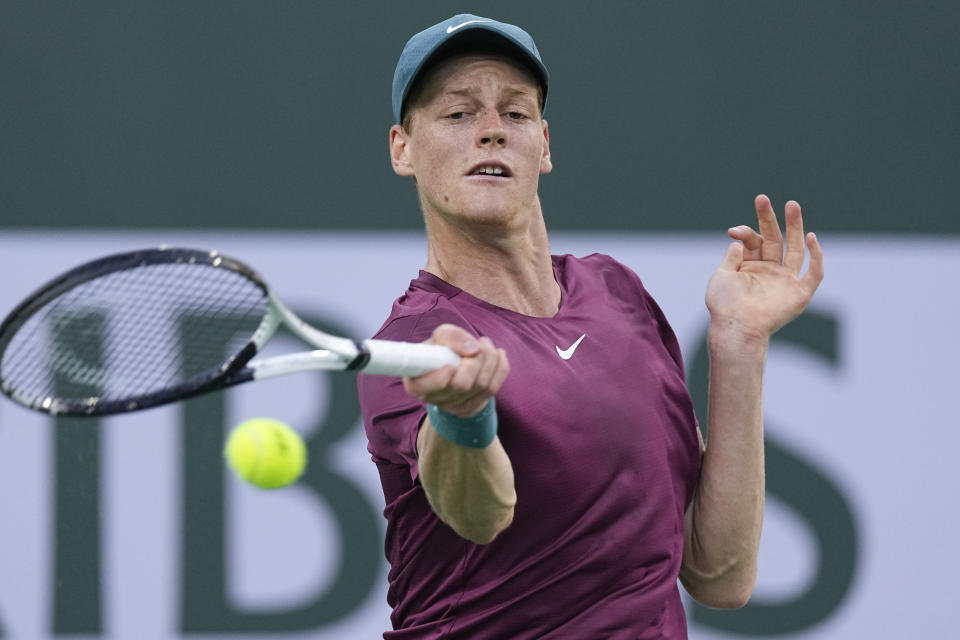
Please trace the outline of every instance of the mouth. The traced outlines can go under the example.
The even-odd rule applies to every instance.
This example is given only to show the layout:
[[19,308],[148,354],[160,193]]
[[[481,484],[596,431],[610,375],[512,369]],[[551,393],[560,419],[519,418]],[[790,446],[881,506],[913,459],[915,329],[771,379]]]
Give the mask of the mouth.
[[495,162],[485,162],[476,165],[465,175],[470,176],[477,176],[499,178],[507,178],[512,177],[512,174],[507,166],[501,163]]

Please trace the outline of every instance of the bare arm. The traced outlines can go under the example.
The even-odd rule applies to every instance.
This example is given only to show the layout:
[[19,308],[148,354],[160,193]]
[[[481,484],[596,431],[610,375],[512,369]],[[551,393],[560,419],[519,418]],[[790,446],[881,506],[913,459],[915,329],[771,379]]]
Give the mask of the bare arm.
[[[704,605],[731,609],[745,604],[752,593],[757,573],[757,558],[762,524],[765,487],[761,393],[763,371],[770,335],[803,311],[823,277],[822,251],[814,234],[804,236],[800,206],[794,201],[786,205],[786,252],[776,217],[766,196],[756,197],[760,234],[744,226],[729,230],[734,240],[708,286],[707,305],[711,314],[709,349],[711,360],[708,418],[710,443],[704,452],[700,480],[685,519],[686,540],[680,578],[688,592]],[[801,278],[805,243],[811,257],[807,273]]]
[[711,366],[708,408],[710,445],[703,454],[700,480],[685,519],[686,541],[680,578],[688,592],[702,604],[720,608],[735,608],[744,605],[752,592],[757,572],[757,557],[763,513],[765,487],[762,417],[760,398],[763,361],[766,350],[766,340],[744,338],[739,352],[735,335],[725,339],[721,332],[711,327],[710,342]]
[[509,459],[498,438],[485,449],[474,449],[453,444],[436,433],[426,417],[417,438],[420,460],[420,478],[431,505],[440,519],[452,527],[461,537],[479,544],[489,543],[512,522],[516,499],[513,470]]
[[[461,537],[480,544],[489,543],[512,522],[516,499],[513,470],[508,457],[498,437],[485,449],[459,446],[441,436],[426,417],[421,425],[417,440],[420,479],[430,504],[439,518],[454,529]],[[447,367],[416,378],[404,378],[404,387],[410,395],[436,405],[443,411],[461,417],[469,417],[479,412],[499,389],[509,371],[506,355],[486,338],[476,339],[461,328],[450,325],[441,325],[435,331],[429,342],[448,346],[464,358],[458,368]]]

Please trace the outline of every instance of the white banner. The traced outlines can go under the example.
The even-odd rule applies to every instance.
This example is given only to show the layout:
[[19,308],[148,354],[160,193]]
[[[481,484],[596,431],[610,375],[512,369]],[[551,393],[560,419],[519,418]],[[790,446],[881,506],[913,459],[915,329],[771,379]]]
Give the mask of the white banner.
[[[103,420],[101,429],[54,429],[52,419],[3,400],[0,409],[0,637],[41,639],[71,633],[92,637],[169,640],[204,632],[206,637],[293,638],[377,638],[389,625],[383,552],[383,498],[355,407],[355,398],[339,398],[337,412],[330,410],[336,392],[327,374],[305,374],[238,387],[227,393],[223,424],[193,425],[180,405]],[[805,318],[774,337],[764,382],[768,448],[768,499],[757,589],[750,606],[732,615],[689,608],[692,638],[782,637],[851,638],[930,638],[951,636],[960,517],[951,509],[957,486],[952,465],[960,445],[957,412],[947,407],[957,384],[960,240],[823,236],[827,275]],[[373,334],[426,258],[420,234],[175,232],[87,233],[0,233],[0,315],[56,273],[104,254],[164,244],[217,249],[251,264],[295,311],[363,337]],[[553,234],[554,253],[608,253],[633,268],[666,312],[681,342],[692,388],[705,372],[697,357],[708,318],[702,300],[708,278],[724,253],[726,238],[697,235],[571,234]],[[225,468],[217,450],[202,447],[238,421],[263,414],[287,421],[313,442],[315,481],[268,493],[238,482]],[[210,503],[219,490],[186,481],[202,477],[222,479],[223,501]],[[273,352],[302,348],[290,339],[280,339]],[[349,415],[350,424],[335,424],[330,416]]]

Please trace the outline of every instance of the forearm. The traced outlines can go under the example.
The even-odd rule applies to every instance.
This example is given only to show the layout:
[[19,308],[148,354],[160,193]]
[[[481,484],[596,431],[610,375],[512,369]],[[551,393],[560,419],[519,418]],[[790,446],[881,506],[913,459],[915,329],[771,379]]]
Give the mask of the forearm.
[[419,468],[420,480],[432,507],[440,519],[454,529],[461,537],[480,544],[489,543],[512,522],[516,497],[513,472],[511,462],[498,438],[485,448],[473,448],[456,445],[439,435],[430,424],[430,419],[426,416],[418,434]]
[[725,608],[742,606],[751,595],[756,578],[757,557],[762,523],[765,486],[761,395],[763,370],[768,342],[767,336],[743,331],[733,325],[718,323],[710,331],[709,444],[704,454],[700,478],[693,501],[687,513],[685,547],[681,579],[690,594],[705,605]]

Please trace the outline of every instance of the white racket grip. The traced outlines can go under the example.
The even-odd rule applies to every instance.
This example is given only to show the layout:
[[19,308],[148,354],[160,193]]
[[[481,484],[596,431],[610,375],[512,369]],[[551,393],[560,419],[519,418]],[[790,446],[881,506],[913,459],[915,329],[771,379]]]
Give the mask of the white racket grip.
[[446,346],[371,339],[363,342],[370,355],[369,362],[361,369],[365,373],[398,376],[418,376],[449,364],[455,367],[459,365],[461,358]]

